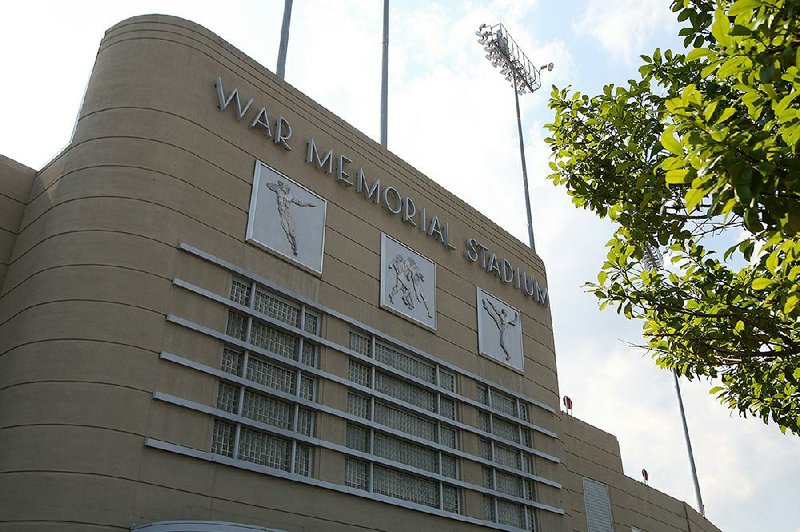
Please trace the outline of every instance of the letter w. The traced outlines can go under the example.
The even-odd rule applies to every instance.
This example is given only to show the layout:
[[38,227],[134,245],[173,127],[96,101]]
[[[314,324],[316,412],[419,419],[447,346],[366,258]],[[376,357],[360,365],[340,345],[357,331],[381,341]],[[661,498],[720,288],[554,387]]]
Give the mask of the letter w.
[[237,120],[241,120],[246,113],[253,102],[253,98],[249,99],[244,107],[242,107],[238,92],[238,88],[233,89],[230,94],[226,97],[221,76],[218,76],[216,83],[217,94],[219,103],[218,107],[222,112],[226,109],[232,100],[235,100],[236,107],[235,112],[236,112]]

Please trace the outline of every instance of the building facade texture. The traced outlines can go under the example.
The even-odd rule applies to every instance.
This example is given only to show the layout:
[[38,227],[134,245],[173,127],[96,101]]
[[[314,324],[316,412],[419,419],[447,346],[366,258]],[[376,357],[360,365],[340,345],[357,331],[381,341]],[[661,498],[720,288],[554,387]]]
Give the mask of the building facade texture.
[[280,530],[366,530],[717,531],[688,505],[623,475],[617,438],[559,411],[559,390],[544,263],[523,244],[469,206],[205,28],[174,17],[142,15],[110,28],[101,44],[72,140],[52,162],[38,172],[0,157],[0,530],[190,530],[174,521],[197,521],[193,529],[233,529],[233,523]]

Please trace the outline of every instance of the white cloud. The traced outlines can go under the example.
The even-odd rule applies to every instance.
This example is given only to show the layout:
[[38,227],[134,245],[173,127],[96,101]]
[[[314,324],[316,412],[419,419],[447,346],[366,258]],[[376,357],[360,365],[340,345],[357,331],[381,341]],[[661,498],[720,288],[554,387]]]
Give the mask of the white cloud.
[[639,54],[651,52],[646,48],[655,35],[662,34],[677,35],[678,26],[675,16],[669,9],[669,3],[662,0],[589,0],[588,6],[582,17],[573,26],[574,31],[591,35],[599,41],[606,50],[630,64]]

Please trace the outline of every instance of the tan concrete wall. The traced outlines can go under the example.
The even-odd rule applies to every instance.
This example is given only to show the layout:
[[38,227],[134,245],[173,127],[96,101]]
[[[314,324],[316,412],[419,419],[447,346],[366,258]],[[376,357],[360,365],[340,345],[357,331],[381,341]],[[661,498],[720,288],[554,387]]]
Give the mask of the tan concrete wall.
[[[217,330],[224,330],[225,309],[171,284],[179,276],[224,296],[231,276],[176,249],[179,242],[187,242],[495,382],[551,405],[559,404],[550,311],[463,259],[460,251],[450,251],[304,163],[305,140],[312,135],[321,147],[345,153],[370,176],[407,194],[448,221],[453,238],[475,236],[546,282],[543,264],[524,245],[409,166],[203,28],[175,18],[150,16],[130,19],[109,30],[100,48],[72,144],[34,178],[31,190],[13,198],[28,205],[16,215],[18,236],[9,255],[0,311],[0,455],[0,527],[12,529],[31,519],[78,529],[91,524],[110,529],[163,519],[196,518],[266,523],[287,530],[418,529],[464,530],[474,528],[459,522],[147,448],[145,436],[207,451],[212,418],[151,398],[156,390],[210,405],[216,398],[216,379],[158,359],[161,350],[170,351],[216,367],[222,344],[166,322],[165,315],[175,313]],[[328,198],[325,269],[321,277],[300,273],[296,267],[244,242],[254,161],[258,158]],[[388,233],[434,260],[438,265],[439,331],[432,333],[378,308],[380,231]],[[522,311],[526,372],[521,375],[476,354],[475,284],[495,294]],[[228,90],[234,88],[292,123],[294,152],[285,152],[227,112],[216,110],[215,76],[222,75]],[[555,417],[535,408],[533,422],[555,429]],[[557,491],[543,496],[556,503]]]
[[0,294],[3,294],[4,280],[19,229],[25,207],[35,174],[34,170],[4,156],[0,155]]
[[613,518],[617,532],[629,532],[632,526],[646,532],[720,532],[715,526],[696,512],[684,502],[678,500],[624,474],[620,454],[619,443],[615,437],[576,418],[562,413],[559,437],[563,443],[564,491],[565,531],[586,532],[587,526],[583,494],[583,476],[606,484],[609,488]]
[[[126,20],[109,30],[101,45],[72,145],[38,174],[0,157],[0,450],[0,528],[125,529],[131,525],[165,519],[209,519],[268,524],[289,530],[466,530],[476,527],[419,512],[144,447],[145,436],[206,451],[210,445],[211,417],[153,399],[156,390],[208,405],[215,404],[218,379],[158,359],[162,349],[217,367],[222,343],[166,322],[165,315],[176,314],[216,330],[224,330],[226,313],[222,306],[172,285],[177,277],[226,296],[231,274],[176,249],[179,242],[191,244],[398,338],[451,363],[555,407],[559,399],[550,311],[462,258],[463,237],[475,237],[546,282],[544,265],[526,246],[405,163],[205,29],[177,18],[148,16]],[[581,477],[586,476],[609,485],[617,530],[717,531],[687,505],[624,476],[615,437],[570,417],[559,418],[534,407],[531,420],[560,434],[558,439],[535,433],[534,447],[562,458],[562,465],[535,458],[535,473],[563,482],[565,490],[539,486],[540,501],[565,508],[567,516],[539,513],[540,530],[586,530]],[[244,242],[254,162],[258,158],[328,199],[325,272],[319,278]],[[379,308],[379,233],[386,232],[437,262],[439,327],[435,334]],[[345,154],[372,179],[391,186],[449,222],[456,251],[450,251],[305,163],[305,140],[312,135],[321,150]],[[476,284],[521,310],[526,361],[523,375],[477,355]],[[266,105],[272,120],[282,114],[293,126],[292,152],[284,151],[226,111],[218,112],[214,83],[217,75],[257,106]],[[341,454],[318,450],[317,477],[336,481],[341,475]],[[342,420],[326,414],[318,417],[319,434],[334,442],[344,442]],[[324,402],[343,409],[347,398],[341,385],[330,382],[319,390]],[[346,357],[323,348],[321,369],[345,376]],[[339,343],[347,342],[348,325],[326,318],[322,335]],[[480,495],[465,493],[466,512],[479,516]],[[461,420],[477,424],[477,410],[463,406]],[[478,437],[465,436],[462,449],[477,452]],[[480,482],[480,467],[464,467],[464,476]]]

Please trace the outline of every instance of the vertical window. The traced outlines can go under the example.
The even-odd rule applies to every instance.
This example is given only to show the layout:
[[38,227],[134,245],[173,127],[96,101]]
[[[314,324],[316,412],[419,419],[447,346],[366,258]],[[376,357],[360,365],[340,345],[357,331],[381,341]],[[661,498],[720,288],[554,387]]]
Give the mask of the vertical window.
[[613,522],[608,487],[603,483],[584,477],[583,482],[584,500],[588,532],[613,532]]

